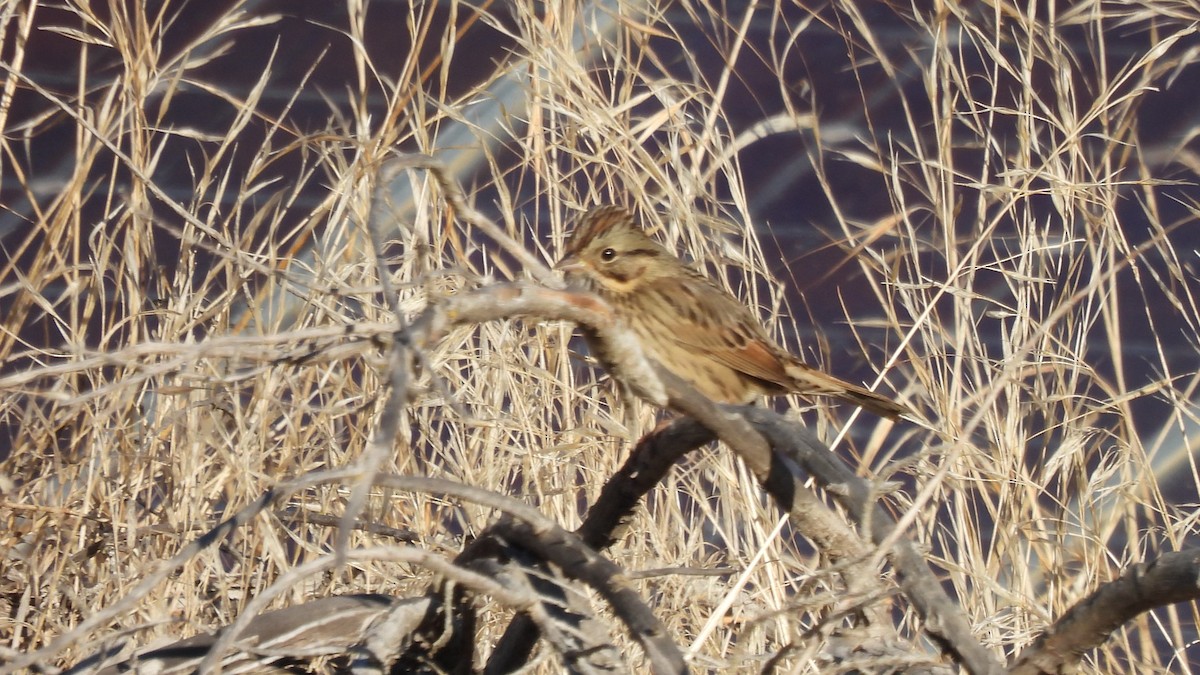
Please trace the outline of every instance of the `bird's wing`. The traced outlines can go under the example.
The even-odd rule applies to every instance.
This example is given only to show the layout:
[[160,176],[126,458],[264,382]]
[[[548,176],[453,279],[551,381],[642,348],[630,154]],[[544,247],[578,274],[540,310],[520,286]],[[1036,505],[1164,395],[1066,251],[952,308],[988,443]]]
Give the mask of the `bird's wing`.
[[704,279],[704,285],[691,284],[690,288],[703,288],[704,292],[699,293],[674,289],[671,295],[692,303],[685,310],[694,321],[695,329],[674,331],[669,335],[682,349],[706,356],[734,370],[785,390],[808,394],[827,394],[849,401],[887,417],[894,418],[912,414],[908,408],[881,395],[813,368],[783,350],[767,335],[753,311],[711,281]]
[[719,363],[749,376],[787,388],[793,386],[785,365],[789,360],[766,334],[757,318],[749,308],[711,281],[703,277],[706,293],[690,294],[695,306],[690,308],[694,314],[696,326],[694,330],[676,331],[670,335],[681,348],[708,356]]

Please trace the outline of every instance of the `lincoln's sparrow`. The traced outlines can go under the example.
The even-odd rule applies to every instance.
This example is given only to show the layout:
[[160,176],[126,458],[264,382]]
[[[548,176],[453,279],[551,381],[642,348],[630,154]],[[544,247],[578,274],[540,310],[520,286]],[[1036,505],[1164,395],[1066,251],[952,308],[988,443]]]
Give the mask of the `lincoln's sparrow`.
[[760,396],[792,392],[835,396],[892,419],[909,412],[906,407],[880,395],[811,368],[778,346],[766,333],[747,306],[693,268],[689,267],[640,229],[627,209],[603,205],[582,216],[567,244],[566,254],[555,267],[566,272],[568,282],[596,293],[611,305],[619,319],[637,336],[646,354],[717,402],[748,403]]

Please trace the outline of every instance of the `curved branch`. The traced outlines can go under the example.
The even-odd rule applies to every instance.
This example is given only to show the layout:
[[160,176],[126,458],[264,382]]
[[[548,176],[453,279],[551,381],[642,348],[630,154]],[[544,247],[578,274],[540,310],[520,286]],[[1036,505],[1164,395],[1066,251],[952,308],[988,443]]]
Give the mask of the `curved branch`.
[[412,326],[431,339],[451,323],[476,322],[521,316],[572,321],[593,330],[597,339],[605,342],[605,356],[614,369],[613,375],[653,403],[693,417],[735,451],[764,485],[776,484],[792,494],[781,494],[783,506],[791,513],[798,493],[777,476],[788,474],[770,447],[814,450],[797,455],[798,461],[827,487],[838,486],[842,502],[859,524],[867,526],[875,543],[895,540],[888,554],[898,573],[899,583],[924,620],[926,630],[970,672],[980,674],[1002,673],[1002,665],[974,638],[964,613],[946,594],[915,545],[906,539],[893,537],[894,521],[875,503],[873,491],[809,432],[770,412],[749,407],[721,406],[707,399],[685,381],[647,359],[634,338],[615,319],[609,305],[589,294],[556,291],[520,283],[494,286],[450,298],[445,303],[429,307]]
[[896,571],[899,585],[923,619],[925,629],[971,673],[987,674],[1004,672],[1000,662],[976,640],[963,611],[946,593],[914,543],[894,532],[895,522],[875,501],[875,494],[868,483],[854,474],[838,457],[806,429],[770,411],[744,406],[740,410],[771,443],[806,470],[846,508],[855,522],[867,529],[873,542],[880,546],[890,541],[888,556]]
[[1036,675],[1065,672],[1080,660],[1083,654],[1105,642],[1118,627],[1147,611],[1170,604],[1200,599],[1200,549],[1166,553],[1155,561],[1134,565],[1118,579],[1103,585],[1070,609],[1018,657],[1010,671],[1010,675]]

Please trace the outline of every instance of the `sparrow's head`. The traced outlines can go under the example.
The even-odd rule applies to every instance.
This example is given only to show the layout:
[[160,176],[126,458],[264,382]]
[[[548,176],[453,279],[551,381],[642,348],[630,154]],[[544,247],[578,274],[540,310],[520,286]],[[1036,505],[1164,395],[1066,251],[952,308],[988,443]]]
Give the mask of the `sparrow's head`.
[[564,271],[569,282],[579,283],[599,293],[617,294],[633,292],[644,282],[675,272],[683,264],[660,244],[648,236],[636,223],[632,214],[620,206],[601,206],[590,211],[580,219],[568,240],[563,258],[555,265],[555,269]]

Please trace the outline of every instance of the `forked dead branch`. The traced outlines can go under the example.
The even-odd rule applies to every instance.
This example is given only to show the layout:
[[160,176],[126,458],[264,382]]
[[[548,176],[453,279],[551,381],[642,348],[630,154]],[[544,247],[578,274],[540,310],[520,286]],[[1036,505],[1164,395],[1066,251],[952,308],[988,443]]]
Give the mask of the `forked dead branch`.
[[[614,364],[636,391],[663,396],[666,407],[685,415],[643,437],[620,472],[611,478],[576,533],[567,532],[530,506],[483,489],[431,478],[375,474],[370,484],[398,491],[422,492],[488,506],[506,515],[452,561],[410,546],[350,550],[300,567],[247,607],[247,615],[215,639],[188,642],[189,650],[158,650],[138,658],[175,669],[256,659],[311,657],[316,644],[290,644],[262,649],[263,632],[287,616],[287,626],[324,625],[321,655],[346,657],[356,652],[360,669],[389,668],[401,663],[443,667],[470,664],[479,594],[520,614],[493,654],[488,672],[507,672],[525,665],[540,633],[574,673],[594,671],[619,654],[593,616],[576,608],[577,583],[596,589],[645,652],[656,673],[685,671],[680,650],[647,603],[631,590],[620,567],[595,553],[613,543],[618,530],[679,457],[714,440],[721,440],[743,459],[796,528],[830,556],[831,568],[845,574],[848,586],[864,591],[862,575],[871,575],[866,587],[886,583],[862,565],[874,551],[810,493],[805,474],[816,479],[875,544],[885,544],[901,591],[925,619],[924,630],[951,655],[951,660],[973,673],[1004,673],[1005,668],[974,638],[963,612],[943,591],[915,543],[896,533],[890,516],[876,504],[876,491],[807,430],[771,411],[749,406],[719,406],[645,358],[611,318],[603,302],[589,296],[518,283],[488,286],[445,299],[428,307],[394,342],[415,353],[430,348],[450,327],[517,318],[573,321],[587,325],[613,344]],[[1197,555],[1181,554],[1138,574],[1137,592],[1128,580],[1115,583],[1084,603],[1020,660],[1014,672],[1035,673],[1068,664],[1101,635],[1143,610],[1200,596],[1196,585],[1179,585],[1179,578],[1196,578]],[[306,577],[351,561],[368,559],[426,566],[446,579],[423,598],[381,601],[344,599],[345,621],[329,629],[330,614],[295,608],[292,614],[253,616],[270,598]],[[50,657],[150,593],[161,579],[203,549],[222,541],[233,529],[249,526],[260,512],[285,505],[293,494],[322,484],[352,482],[361,471],[342,470],[301,476],[286,482],[192,544],[120,602],[40,651],[8,664],[5,673]],[[905,672],[938,672],[937,657],[905,644],[884,613],[867,606],[856,609],[870,619],[858,638],[891,645],[894,664],[906,663]],[[398,642],[379,641],[405,626]],[[417,361],[411,357],[397,366],[411,370]],[[398,396],[404,406],[411,391]],[[248,644],[240,635],[256,636]]]
[[[646,360],[635,341],[614,321],[606,304],[590,296],[519,283],[495,285],[466,292],[431,305],[394,339],[392,348],[409,357],[390,364],[411,371],[418,361],[413,355],[434,345],[450,327],[517,318],[571,321],[589,326],[604,343],[615,370],[636,391],[688,416],[645,437],[620,474],[610,481],[577,534],[567,533],[527,506],[487,491],[428,478],[372,474],[370,485],[440,494],[503,511],[509,519],[488,530],[455,561],[464,573],[447,575],[446,588],[432,590],[426,601],[437,605],[414,631],[424,635],[448,622],[469,633],[473,611],[461,589],[487,594],[502,605],[534,618],[531,623],[522,618],[511,628],[492,666],[502,672],[522,665],[514,657],[528,652],[519,645],[540,633],[556,635],[555,601],[508,595],[474,577],[472,569],[492,569],[491,578],[505,580],[492,566],[532,555],[540,566],[549,563],[568,578],[596,588],[645,649],[655,672],[681,672],[684,668],[677,649],[650,609],[619,579],[622,571],[594,552],[612,542],[620,525],[678,457],[719,437],[743,457],[777,502],[790,514],[800,530],[825,547],[835,563],[869,576],[860,566],[869,550],[817,500],[813,499],[797,469],[800,465],[822,466],[799,447],[791,448],[791,459],[770,445],[754,427],[766,419],[790,429],[808,446],[807,453],[829,451],[803,431],[766,411],[714,405],[677,378]],[[330,481],[359,482],[363,469],[308,475],[286,482],[186,548],[127,597],[30,658],[48,658],[135,603],[167,575],[202,550],[221,541],[234,529],[248,526],[261,511],[284,506],[296,492]],[[340,564],[336,554],[301,574],[282,579],[249,608],[246,617],[209,644],[209,649],[186,662],[200,661],[204,672],[220,663],[245,629],[252,626],[253,609],[306,576]],[[985,652],[961,639],[971,639],[952,604],[942,603],[937,624],[954,651],[968,664]],[[409,660],[445,663],[444,658],[461,659],[462,651],[417,653],[429,640],[408,639],[406,652],[380,656],[390,665]],[[845,469],[821,480],[842,482],[846,496],[861,498],[866,489]],[[446,563],[411,552],[397,558],[445,573]],[[562,658],[575,669],[588,670],[568,644],[551,640]],[[348,549],[340,553],[343,560],[397,559],[393,556]],[[384,626],[368,621],[361,640],[367,641]],[[401,407],[407,404],[410,391],[391,392]],[[904,575],[918,578],[929,573],[919,566]],[[157,651],[140,658],[161,660],[167,652]],[[393,382],[412,382],[411,374],[391,377]],[[764,417],[751,424],[744,415],[748,412]],[[392,609],[392,604],[379,605],[381,616]],[[973,672],[991,672],[985,662]],[[304,650],[295,645],[292,657]],[[929,575],[929,588],[938,588]]]
[[[274,512],[284,531],[340,528],[329,555],[299,562],[251,600],[241,618],[219,635],[188,642],[188,649],[157,650],[125,664],[205,671],[249,659],[265,663],[319,656],[340,659],[365,672],[403,667],[479,668],[502,673],[529,665],[539,639],[573,672],[596,672],[638,664],[613,635],[627,633],[656,672],[682,672],[687,663],[679,637],[668,629],[652,603],[635,591],[624,568],[599,553],[620,540],[620,531],[683,456],[718,439],[735,452],[797,532],[810,541],[826,562],[820,572],[845,594],[813,629],[779,649],[777,662],[813,644],[812,660],[843,669],[887,662],[908,672],[940,672],[955,665],[975,674],[1004,672],[996,652],[984,647],[967,612],[947,592],[918,544],[899,528],[884,504],[889,487],[862,479],[809,430],[767,409],[715,404],[650,359],[604,301],[590,294],[564,291],[543,263],[469,205],[456,184],[430,158],[405,156],[383,170],[381,183],[403,170],[430,171],[456,218],[506,249],[538,282],[491,283],[434,300],[405,324],[364,323],[340,329],[314,328],[269,338],[216,337],[197,345],[141,343],[121,352],[9,376],[1,384],[29,386],[40,380],[117,362],[146,363],[121,384],[151,381],[156,373],[209,357],[234,358],[249,345],[278,347],[271,365],[296,367],[345,354],[349,341],[386,351],[387,403],[379,407],[369,450],[349,467],[288,479],[182,549],[119,598],[36,651],[9,659],[2,672],[50,662],[69,647],[93,650],[95,657],[79,664],[81,673],[113,663],[121,637],[102,633],[180,569],[237,532],[256,528],[259,514]],[[415,383],[440,342],[454,331],[517,319],[576,323],[594,334],[614,377],[643,399],[682,416],[639,439],[626,462],[606,483],[575,533],[519,500],[480,487],[419,476],[398,476],[380,469],[404,438]],[[1055,672],[1073,664],[1123,622],[1148,609],[1196,597],[1196,556],[1185,552],[1130,571],[1126,577],[1101,588],[1058,621],[1014,664],[1014,673]],[[461,507],[476,505],[490,510],[474,541],[448,554],[405,543],[354,548],[349,534],[362,530],[384,538],[400,531],[372,521],[363,505],[381,488],[397,493],[435,495]],[[363,594],[299,604],[285,613],[258,614],[269,601],[314,576],[368,562],[422,568],[440,577],[424,594],[403,599]],[[350,493],[340,514],[324,512],[304,522],[293,497],[324,485]],[[475,662],[479,613],[515,613],[485,666]],[[947,654],[934,653],[896,623],[888,603],[897,597],[917,612],[923,634]],[[386,212],[369,224],[381,279],[387,279],[382,230]],[[286,626],[286,634],[319,633],[327,640],[288,642],[271,627]],[[394,316],[402,316],[395,289],[381,281],[381,293]],[[609,608],[610,619],[587,604],[585,591],[595,592]],[[830,509],[810,480],[842,509]],[[272,360],[257,353],[260,366]]]

